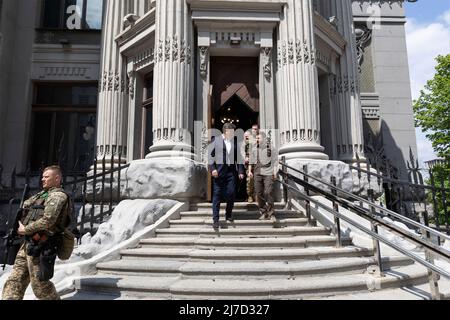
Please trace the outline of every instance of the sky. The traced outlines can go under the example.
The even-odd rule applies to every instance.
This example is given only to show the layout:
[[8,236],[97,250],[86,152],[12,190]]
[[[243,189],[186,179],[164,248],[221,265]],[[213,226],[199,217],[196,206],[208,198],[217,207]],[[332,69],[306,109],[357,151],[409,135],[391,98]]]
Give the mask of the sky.
[[[425,85],[427,81],[432,79],[434,75],[436,63],[435,59],[439,54],[443,55],[450,54],[450,0],[419,0],[414,3],[406,3],[405,7],[407,19],[406,29],[412,91],[412,95],[413,99],[417,99],[420,95],[420,91]],[[418,152],[419,160],[423,168],[423,161],[431,160],[437,157],[432,148],[431,143],[426,138],[424,133],[417,129],[417,134]]]

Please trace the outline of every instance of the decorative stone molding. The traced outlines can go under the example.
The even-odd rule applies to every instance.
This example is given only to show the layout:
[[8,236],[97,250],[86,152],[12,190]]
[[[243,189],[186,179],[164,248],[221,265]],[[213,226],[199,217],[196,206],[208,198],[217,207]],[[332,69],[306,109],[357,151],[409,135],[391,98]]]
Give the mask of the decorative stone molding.
[[364,3],[368,3],[372,5],[378,5],[379,7],[383,7],[381,6],[386,3],[390,5],[388,6],[391,6],[396,3],[400,5],[401,6],[403,6],[403,2],[415,2],[418,0],[357,0],[359,1],[361,7]]
[[52,76],[67,77],[85,77],[89,69],[90,68],[84,67],[41,67],[41,78],[44,78]]
[[157,129],[153,131],[154,135],[154,141],[157,142],[162,141],[175,143],[188,141],[188,137],[189,135],[187,130],[185,129],[169,128],[166,127],[161,129]]
[[135,70],[138,70],[155,62],[155,50],[153,49],[148,49],[138,54],[134,57],[133,58],[133,66]]
[[216,31],[211,33],[211,40],[212,38],[214,43],[227,44],[232,44],[232,41],[239,41],[239,43],[243,44],[247,44],[247,45],[256,43],[256,33],[252,32],[231,31]]
[[199,46],[200,62],[200,76],[205,80],[208,74],[208,61],[207,56],[208,58],[209,47],[205,46],[201,46],[200,48]]
[[380,109],[379,107],[362,107],[363,118],[369,120],[378,120],[381,118]]
[[101,145],[97,146],[97,156],[100,161],[103,157],[111,157],[113,154],[117,160],[120,153],[122,156],[126,155],[127,151],[127,147],[126,146],[108,145]]
[[130,85],[129,87],[130,79],[126,76],[121,76],[118,72],[108,71],[104,71],[102,77],[99,87],[100,92],[107,92],[105,91],[114,92],[119,92],[127,94],[131,93],[130,92]]
[[[153,55],[155,63],[166,62],[175,62],[191,64],[191,48],[187,44],[185,40],[179,40],[177,36],[167,37],[164,41],[160,39],[154,51],[153,49]],[[157,52],[155,57],[154,52]]]
[[348,75],[344,75],[340,77],[338,76],[333,76],[330,80],[330,94],[333,95],[341,94],[345,93],[350,92],[354,94],[358,93],[359,91],[358,81],[352,77],[349,77]]
[[280,41],[278,48],[278,67],[280,68],[285,65],[290,64],[298,64],[302,63],[314,65],[316,61],[316,48],[310,48],[305,40],[303,43],[299,40],[296,41],[292,40],[288,41]]
[[318,48],[316,51],[316,57],[317,61],[318,61],[327,67],[329,67],[331,66],[330,59],[331,61],[330,57],[325,54],[323,54]]
[[265,78],[266,78],[269,82],[272,76],[271,63],[272,65],[272,48],[268,47],[264,47],[260,49],[263,57],[263,70]]
[[134,71],[130,71],[129,73],[128,71],[128,92],[131,99],[134,100],[135,94],[135,80],[136,78],[135,73]]

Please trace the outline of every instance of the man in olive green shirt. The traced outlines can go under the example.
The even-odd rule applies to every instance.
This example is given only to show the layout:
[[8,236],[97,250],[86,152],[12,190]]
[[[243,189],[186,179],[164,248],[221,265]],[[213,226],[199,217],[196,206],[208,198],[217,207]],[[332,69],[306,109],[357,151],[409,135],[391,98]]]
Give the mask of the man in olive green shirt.
[[264,132],[260,132],[257,138],[257,146],[251,155],[250,176],[255,182],[255,191],[257,202],[261,216],[260,220],[269,219],[276,223],[276,218],[274,214],[274,182],[277,178],[279,165],[278,158],[278,152]]
[[[24,215],[19,223],[18,234],[39,241],[51,236],[60,231],[60,226],[64,224],[62,220],[66,218],[62,213],[67,209],[68,201],[68,197],[61,187],[62,176],[61,169],[57,166],[53,166],[45,169],[42,178],[43,190],[25,202],[23,207],[24,211]],[[49,280],[44,282],[40,278],[40,257],[29,256],[27,251],[30,245],[27,241],[20,249],[16,258],[12,273],[6,282],[4,287],[2,296],[3,300],[22,300],[30,281],[34,293],[39,300],[59,300],[60,298],[56,290],[54,284]]]

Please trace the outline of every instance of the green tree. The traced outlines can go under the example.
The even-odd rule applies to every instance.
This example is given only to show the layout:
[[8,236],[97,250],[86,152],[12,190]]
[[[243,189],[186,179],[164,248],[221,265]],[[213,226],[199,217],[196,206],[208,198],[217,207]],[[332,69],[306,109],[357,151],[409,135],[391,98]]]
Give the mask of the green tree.
[[416,122],[416,126],[420,127],[427,137],[432,143],[433,148],[439,157],[450,160],[450,54],[445,56],[438,56],[436,59],[438,63],[436,67],[436,73],[433,79],[428,81],[418,100],[414,102],[414,109]]
[[445,160],[441,164],[434,167],[432,171],[433,179],[433,184],[429,179],[428,184],[436,188],[435,198],[431,200],[432,194],[430,194],[428,199],[430,203],[436,204],[435,211],[438,214],[432,220],[436,221],[438,217],[440,226],[448,222],[445,212],[450,212],[450,192],[447,191],[450,186],[450,85],[450,54],[445,56],[437,56],[436,74],[432,80],[428,81],[418,100],[414,102],[415,122],[417,127],[420,127],[432,144],[434,150],[439,156]]

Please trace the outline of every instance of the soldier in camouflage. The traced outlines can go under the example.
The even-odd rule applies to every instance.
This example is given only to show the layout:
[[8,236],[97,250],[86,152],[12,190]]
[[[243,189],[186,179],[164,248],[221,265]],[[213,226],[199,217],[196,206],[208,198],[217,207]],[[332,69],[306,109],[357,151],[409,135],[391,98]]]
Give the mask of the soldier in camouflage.
[[[31,238],[50,236],[55,234],[63,223],[64,216],[63,212],[68,204],[68,197],[61,187],[62,176],[61,169],[57,166],[53,166],[45,169],[42,177],[43,191],[32,197],[24,203],[24,212],[23,217],[19,224],[18,234],[24,236]],[[31,286],[36,297],[40,300],[59,300],[60,298],[52,281],[40,281],[40,258],[36,257],[28,256],[27,249],[29,242],[25,242],[19,250],[12,273],[6,282],[3,291],[3,300],[22,300],[28,286],[31,281]]]
[[251,131],[247,131],[245,134],[245,156],[246,154],[245,163],[247,171],[247,188],[248,202],[252,204],[255,200],[255,192],[254,179],[249,170],[250,166],[250,154],[252,153],[252,149],[256,149],[256,138],[259,133],[259,125],[255,123],[252,127]]

